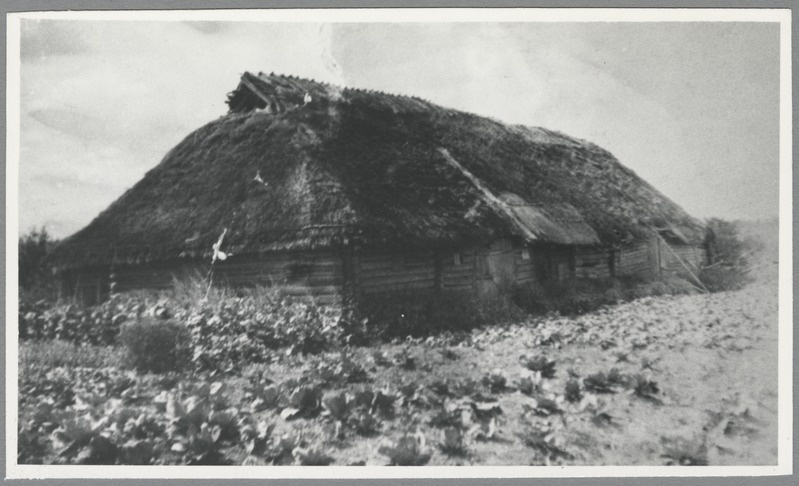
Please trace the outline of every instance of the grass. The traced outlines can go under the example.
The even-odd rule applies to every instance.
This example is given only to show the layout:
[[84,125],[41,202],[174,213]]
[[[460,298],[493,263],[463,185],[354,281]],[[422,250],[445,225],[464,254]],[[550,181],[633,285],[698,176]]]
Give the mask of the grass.
[[90,368],[121,367],[124,353],[115,346],[78,345],[64,341],[56,340],[46,341],[27,341],[19,343],[19,361],[20,373],[25,369],[32,367],[54,368],[61,367],[75,368],[77,367]]

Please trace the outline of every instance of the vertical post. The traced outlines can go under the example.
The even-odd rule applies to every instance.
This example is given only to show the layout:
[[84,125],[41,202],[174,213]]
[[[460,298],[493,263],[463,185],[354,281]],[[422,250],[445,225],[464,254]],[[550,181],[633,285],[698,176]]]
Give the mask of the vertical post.
[[568,252],[568,280],[573,280],[576,276],[576,256],[577,252],[576,247],[570,245]]
[[346,304],[355,304],[359,301],[361,292],[359,274],[359,259],[351,247],[346,247],[342,255],[342,294]]

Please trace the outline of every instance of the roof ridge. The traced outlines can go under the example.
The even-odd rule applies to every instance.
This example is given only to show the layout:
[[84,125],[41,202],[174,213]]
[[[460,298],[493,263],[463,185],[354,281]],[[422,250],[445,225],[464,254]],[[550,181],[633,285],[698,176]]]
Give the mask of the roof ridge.
[[418,101],[432,105],[439,106],[428,100],[415,95],[410,95],[383,91],[378,89],[350,86],[338,84],[317,80],[313,78],[296,76],[288,74],[283,74],[272,72],[268,75],[261,71],[255,76],[247,70],[244,75],[249,74],[259,78],[265,78],[286,79],[303,82],[311,83],[329,88],[334,88],[342,90],[344,92],[353,92],[384,96],[394,98]]

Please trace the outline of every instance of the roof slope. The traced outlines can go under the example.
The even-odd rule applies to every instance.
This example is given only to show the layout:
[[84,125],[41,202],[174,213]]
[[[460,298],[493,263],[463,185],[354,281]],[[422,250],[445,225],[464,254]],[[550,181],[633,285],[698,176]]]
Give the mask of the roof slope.
[[83,229],[64,241],[57,250],[57,260],[65,266],[120,262],[136,262],[206,255],[224,228],[228,228],[224,248],[234,253],[353,245],[442,246],[489,241],[504,235],[541,243],[614,245],[632,239],[649,237],[656,228],[687,241],[698,242],[704,234],[698,222],[598,146],[544,129],[509,125],[414,98],[337,87],[298,78],[246,73],[229,98],[230,113],[196,130],[171,150],[155,168]]

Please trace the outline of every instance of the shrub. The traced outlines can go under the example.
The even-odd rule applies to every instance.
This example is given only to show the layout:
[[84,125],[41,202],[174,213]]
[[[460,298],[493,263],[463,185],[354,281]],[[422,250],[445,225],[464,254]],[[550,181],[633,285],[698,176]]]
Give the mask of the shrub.
[[698,276],[700,280],[710,292],[716,292],[732,290],[739,290],[752,281],[747,269],[741,266],[711,266],[701,269]]
[[97,306],[87,308],[71,303],[54,305],[44,300],[33,302],[25,300],[20,301],[18,314],[19,336],[21,340],[31,339],[35,340],[42,339],[50,340],[57,339],[79,344],[106,345],[116,344],[121,322],[139,318],[147,308],[145,301],[132,297],[115,295],[107,301]]
[[663,281],[668,289],[668,294],[675,295],[683,295],[696,293],[698,289],[697,289],[696,285],[682,278],[674,276],[666,276]]
[[365,297],[360,301],[360,313],[368,318],[369,337],[387,339],[410,336],[419,337],[449,331],[462,331],[508,319],[521,314],[519,308],[505,299],[476,299],[467,295],[445,292],[438,295],[431,292],[406,291],[387,294],[378,294]]
[[651,295],[656,296],[660,296],[665,295],[669,293],[669,289],[667,285],[664,281],[659,280],[652,283],[650,287]]
[[651,284],[647,283],[641,283],[629,289],[627,294],[629,300],[641,299],[652,295],[652,289]]
[[518,287],[514,294],[514,302],[527,312],[535,313],[558,312],[565,315],[580,314],[594,310],[606,304],[616,303],[618,295],[607,295],[607,289],[616,283],[612,280],[600,280],[574,279],[563,282],[555,282],[546,286],[532,284]]
[[707,242],[712,264],[700,270],[698,277],[705,287],[712,292],[740,289],[753,280],[749,274],[751,254],[763,250],[763,244],[751,238],[741,239],[738,223],[717,219],[710,219],[707,223],[708,233]]
[[[78,344],[116,344],[120,342],[120,326],[126,322],[168,318],[185,325],[193,364],[196,370],[227,370],[245,363],[261,363],[271,359],[273,349],[290,348],[291,353],[318,353],[341,345],[362,342],[367,337],[366,322],[357,312],[336,306],[326,306],[310,300],[283,297],[278,287],[233,290],[212,288],[208,293],[195,282],[179,284],[172,291],[145,291],[112,295],[108,301],[94,307],[85,307],[73,304],[52,304],[46,301],[20,302],[19,322],[20,340],[60,340]],[[133,344],[134,335],[125,337]]]
[[512,301],[521,309],[529,313],[545,313],[553,310],[550,299],[542,286],[535,284],[527,284],[514,287],[512,294]]
[[615,288],[611,288],[606,290],[604,296],[604,300],[609,304],[614,304],[620,302],[624,300],[624,294],[619,289]]
[[545,313],[554,311],[564,315],[580,314],[593,311],[604,305],[613,305],[626,300],[632,300],[656,295],[681,294],[694,293],[696,288],[680,277],[669,276],[662,280],[649,281],[634,277],[622,277],[604,280],[582,279],[574,279],[563,282],[554,282],[549,285],[530,284],[514,288],[513,302],[524,311],[531,313]]
[[169,371],[177,371],[185,365],[188,359],[188,346],[189,338],[186,327],[173,321],[162,321],[149,317],[124,325],[120,334],[120,339],[126,350],[126,363],[131,367],[141,372],[163,373]]
[[732,265],[745,264],[745,256],[749,249],[745,243],[740,237],[738,224],[734,222],[724,220],[716,218],[712,218],[707,221],[706,225],[708,234],[708,245],[712,258],[712,262],[721,262],[725,264]]
[[41,229],[33,229],[19,238],[18,247],[19,279],[20,294],[29,299],[54,299],[57,292],[56,286],[49,267],[49,257],[57,241],[50,236],[43,226]]

